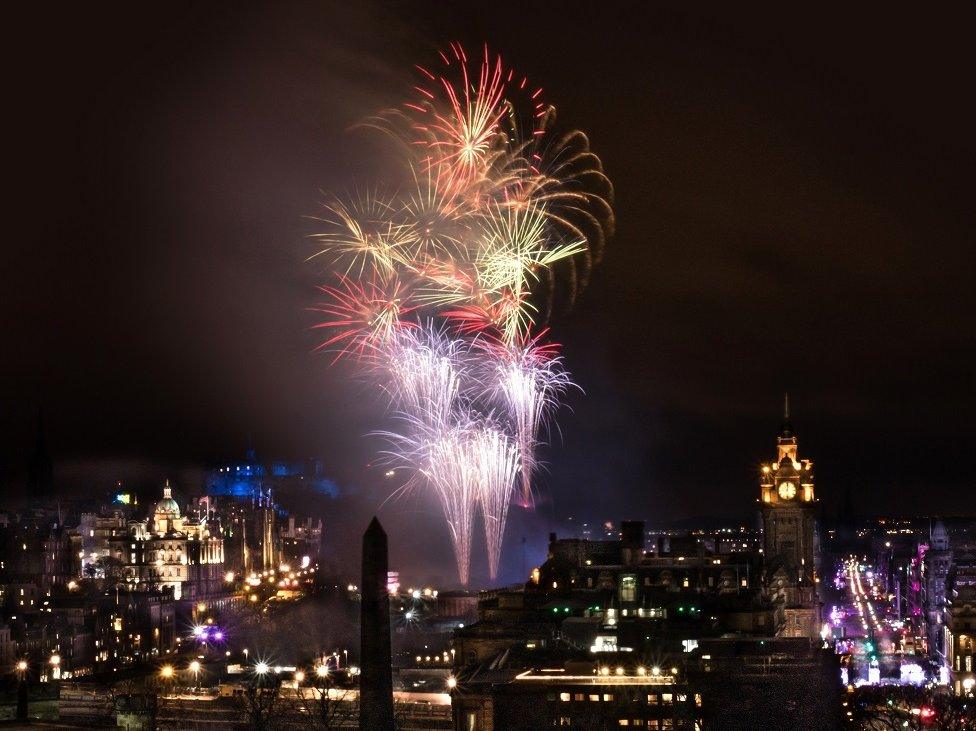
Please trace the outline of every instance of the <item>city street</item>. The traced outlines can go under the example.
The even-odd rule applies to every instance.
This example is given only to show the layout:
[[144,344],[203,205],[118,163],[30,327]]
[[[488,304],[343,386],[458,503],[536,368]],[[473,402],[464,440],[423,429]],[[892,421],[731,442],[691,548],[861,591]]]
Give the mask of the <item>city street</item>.
[[842,592],[843,600],[829,608],[830,630],[835,642],[835,650],[842,658],[842,671],[848,684],[857,685],[885,683],[904,684],[918,684],[924,680],[924,673],[915,656],[903,653],[902,632],[903,623],[898,617],[897,609],[890,601],[877,581],[872,566],[851,557],[841,562],[835,577],[835,587]]

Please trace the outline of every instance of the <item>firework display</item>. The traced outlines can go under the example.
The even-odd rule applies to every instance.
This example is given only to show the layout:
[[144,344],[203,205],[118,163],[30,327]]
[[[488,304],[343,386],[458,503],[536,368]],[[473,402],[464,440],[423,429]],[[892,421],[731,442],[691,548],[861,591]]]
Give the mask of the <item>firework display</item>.
[[407,486],[428,490],[438,498],[451,535],[461,583],[468,583],[473,520],[479,508],[485,528],[490,576],[497,577],[507,514],[513,497],[528,508],[533,502],[532,478],[540,466],[536,454],[547,420],[571,382],[553,343],[546,343],[544,325],[554,308],[571,306],[613,230],[612,188],[582,132],[553,135],[555,111],[544,103],[541,92],[486,48],[471,58],[459,44],[450,45],[434,68],[417,67],[418,80],[407,103],[370,119],[367,124],[392,136],[399,144],[398,172],[405,173],[405,190],[389,196],[374,194],[327,203],[315,257],[327,257],[337,280],[320,288],[324,298],[314,309],[327,316],[316,327],[330,331],[319,347],[355,361],[387,395],[399,428],[386,433],[389,457],[409,470]]

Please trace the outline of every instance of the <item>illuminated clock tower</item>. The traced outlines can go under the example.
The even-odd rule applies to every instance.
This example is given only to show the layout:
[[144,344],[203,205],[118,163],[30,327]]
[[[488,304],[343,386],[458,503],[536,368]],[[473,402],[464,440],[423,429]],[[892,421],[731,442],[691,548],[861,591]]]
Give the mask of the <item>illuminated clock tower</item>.
[[819,629],[818,621],[816,581],[817,549],[815,541],[818,503],[815,497],[812,460],[798,458],[797,439],[790,422],[788,396],[784,406],[784,420],[778,437],[775,461],[761,466],[760,498],[763,527],[763,559],[765,584],[773,599],[782,603],[786,609],[786,625],[781,633],[790,636],[815,636]]

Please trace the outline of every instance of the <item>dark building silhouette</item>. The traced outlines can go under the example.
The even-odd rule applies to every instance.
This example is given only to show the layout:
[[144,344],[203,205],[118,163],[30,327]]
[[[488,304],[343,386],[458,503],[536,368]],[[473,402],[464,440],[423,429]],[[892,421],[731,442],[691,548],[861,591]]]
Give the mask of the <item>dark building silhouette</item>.
[[43,425],[43,418],[39,413],[35,447],[28,463],[27,482],[27,492],[29,500],[33,503],[42,503],[54,497],[53,472],[52,462],[48,452]]
[[388,547],[386,533],[375,516],[363,536],[362,548],[361,607],[361,660],[362,670],[360,682],[360,729],[372,731],[392,731],[394,727],[394,710],[392,690],[390,611],[390,600],[387,585],[388,563]]

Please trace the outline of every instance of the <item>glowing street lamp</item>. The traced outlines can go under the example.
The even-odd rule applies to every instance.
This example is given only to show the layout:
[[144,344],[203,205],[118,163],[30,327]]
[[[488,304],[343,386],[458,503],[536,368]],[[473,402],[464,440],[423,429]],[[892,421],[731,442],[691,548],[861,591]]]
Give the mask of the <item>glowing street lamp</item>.
[[449,689],[453,689],[456,688],[457,684],[457,679],[452,676],[447,678],[447,685]]
[[270,666],[265,662],[261,661],[256,664],[254,669],[256,674],[261,675],[267,674],[270,670]]
[[323,664],[318,664],[315,668],[316,675],[321,678],[326,678],[329,674],[329,669],[326,664],[322,663]]
[[165,680],[170,680],[175,676],[175,671],[172,665],[167,664],[160,667],[160,677]]

